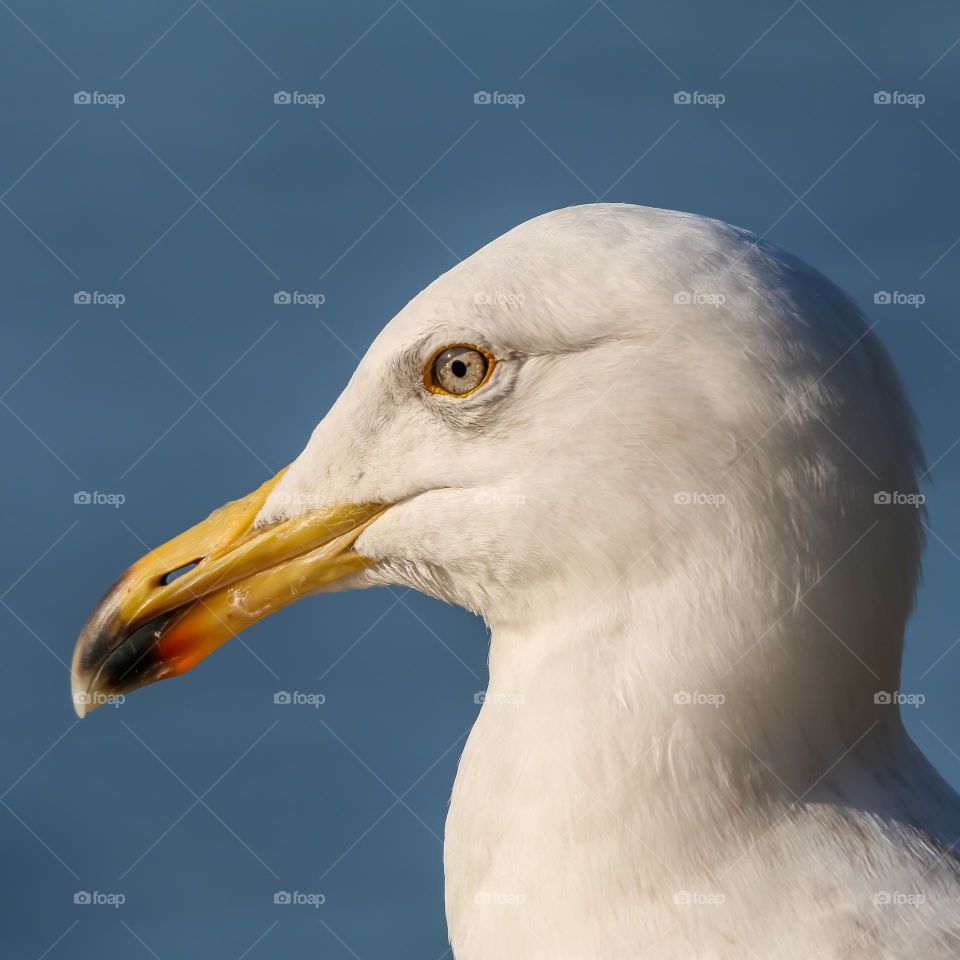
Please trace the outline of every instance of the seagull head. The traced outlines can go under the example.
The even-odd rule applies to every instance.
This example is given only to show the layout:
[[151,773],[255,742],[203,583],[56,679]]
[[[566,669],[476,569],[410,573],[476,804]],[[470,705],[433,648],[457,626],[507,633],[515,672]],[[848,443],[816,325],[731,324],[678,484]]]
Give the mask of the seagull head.
[[588,656],[615,643],[625,648],[611,690],[632,671],[668,692],[738,683],[755,699],[779,697],[779,713],[789,714],[798,681],[820,684],[813,703],[867,698],[873,690],[895,689],[904,623],[912,605],[921,543],[915,479],[920,459],[909,409],[887,357],[851,301],[820,274],[740,229],[692,215],[628,205],[598,204],[551,212],[509,231],[437,279],[388,322],[294,463],[251,494],[226,506],[129,567],[91,615],[77,642],[73,667],[74,702],[81,716],[107,697],[187,671],[246,626],[310,593],[386,584],[407,585],[480,614],[493,630],[492,667],[506,656]]

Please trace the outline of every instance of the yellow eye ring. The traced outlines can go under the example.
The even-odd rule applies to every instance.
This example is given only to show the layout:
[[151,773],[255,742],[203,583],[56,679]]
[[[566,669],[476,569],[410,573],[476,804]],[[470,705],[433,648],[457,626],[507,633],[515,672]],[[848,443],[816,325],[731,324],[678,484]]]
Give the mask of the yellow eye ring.
[[461,399],[474,393],[488,383],[496,364],[496,358],[488,351],[473,344],[465,343],[456,343],[443,346],[431,356],[424,369],[423,382],[427,390],[436,395]]

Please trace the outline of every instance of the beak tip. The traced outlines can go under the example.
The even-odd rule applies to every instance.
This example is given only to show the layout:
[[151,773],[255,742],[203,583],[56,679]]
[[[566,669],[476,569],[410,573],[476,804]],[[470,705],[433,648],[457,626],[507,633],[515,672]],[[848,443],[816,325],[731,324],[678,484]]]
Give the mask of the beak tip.
[[74,670],[71,677],[71,694],[73,706],[78,718],[83,719],[88,712],[92,709],[89,692],[86,684]]

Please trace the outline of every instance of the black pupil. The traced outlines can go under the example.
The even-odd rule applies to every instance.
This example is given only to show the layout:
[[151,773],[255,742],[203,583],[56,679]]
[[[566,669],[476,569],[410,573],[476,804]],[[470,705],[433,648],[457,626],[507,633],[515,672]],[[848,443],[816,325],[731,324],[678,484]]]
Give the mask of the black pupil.
[[467,365],[461,360],[454,360],[451,365],[451,371],[456,378],[461,378],[465,376],[467,372]]

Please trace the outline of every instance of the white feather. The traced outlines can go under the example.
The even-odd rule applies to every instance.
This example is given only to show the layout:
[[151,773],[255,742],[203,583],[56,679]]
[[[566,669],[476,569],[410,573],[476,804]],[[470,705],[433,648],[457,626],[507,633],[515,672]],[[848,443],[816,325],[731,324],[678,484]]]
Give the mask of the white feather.
[[[447,824],[445,859],[450,936],[457,960],[590,960],[947,958],[960,948],[960,885],[950,845],[960,834],[957,799],[905,736],[896,705],[877,703],[877,693],[897,691],[904,625],[912,606],[922,543],[917,507],[875,502],[880,491],[914,496],[921,457],[906,401],[887,357],[853,304],[820,274],[739,229],[697,216],[625,205],[599,204],[548,213],[507,233],[437,280],[388,324],[263,511],[264,521],[329,502],[397,502],[357,542],[362,553],[379,561],[353,584],[403,583],[476,611],[491,627],[489,691],[460,763]],[[422,368],[436,349],[455,343],[476,343],[500,359],[490,383],[463,401],[430,395],[422,388]]]

